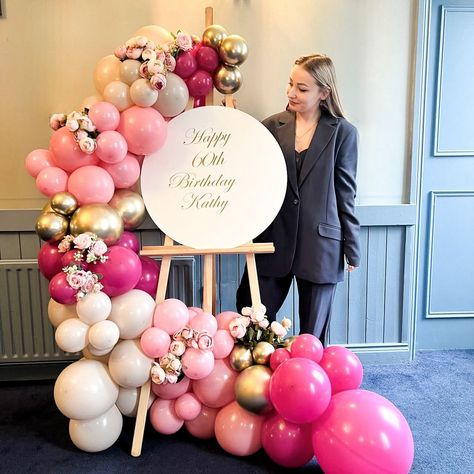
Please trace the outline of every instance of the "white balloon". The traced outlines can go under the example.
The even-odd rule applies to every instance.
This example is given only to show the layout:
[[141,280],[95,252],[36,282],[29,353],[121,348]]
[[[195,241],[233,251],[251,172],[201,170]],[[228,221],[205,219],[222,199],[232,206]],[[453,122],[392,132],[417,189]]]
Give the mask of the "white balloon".
[[57,328],[55,334],[55,340],[57,344],[63,351],[73,353],[84,350],[88,342],[87,337],[89,326],[81,321],[77,318],[70,318],[62,322]]
[[146,356],[141,350],[140,345],[138,340],[126,340],[118,343],[115,347],[110,355],[109,362],[109,370],[113,380],[121,386],[127,388],[135,388],[143,385],[149,378],[153,359]]
[[158,98],[153,107],[165,117],[173,117],[184,111],[188,103],[189,97],[189,92],[186,84],[182,78],[173,73],[167,73],[167,84],[165,88],[159,92]]
[[135,32],[133,36],[144,36],[155,43],[155,45],[163,45],[168,42],[173,41],[173,37],[169,31],[162,27],[157,25],[149,25],[142,27]]
[[[103,349],[98,349],[93,346],[94,345],[89,344],[87,347],[88,351],[94,356],[99,357],[101,357],[105,355],[110,355],[110,352],[113,350],[114,346],[111,346],[107,348]],[[108,357],[107,359],[107,364],[108,362]]]
[[91,325],[104,320],[110,315],[112,307],[111,298],[103,292],[96,293],[88,293],[76,303],[76,309],[79,319],[85,323]]
[[99,361],[86,359],[81,359],[65,368],[60,374],[55,382],[54,391],[54,396],[55,402],[59,410],[67,417],[80,420],[91,419],[99,416],[111,408],[115,403],[117,399],[119,390],[117,384],[112,380],[106,366]]
[[149,107],[153,105],[156,101],[158,97],[158,91],[153,88],[148,80],[143,78],[139,78],[133,82],[130,88],[130,95],[131,99],[137,106],[144,107]]
[[[105,354],[101,355],[96,355],[98,354],[91,352],[93,351],[97,351],[91,346],[89,345],[84,348],[82,352],[84,357],[91,360],[96,360],[103,363],[107,365],[108,364],[109,356],[110,352],[112,351],[113,347],[109,348],[109,349]],[[105,352],[103,351],[98,351],[101,352]]]
[[117,325],[112,321],[108,320],[104,320],[94,324],[90,327],[88,335],[90,345],[99,350],[104,350],[112,348],[119,340],[119,329]]
[[103,93],[104,97],[104,100],[111,103],[121,112],[132,106],[133,102],[131,101],[129,87],[128,85],[120,81],[111,81],[105,88]]
[[140,61],[132,59],[127,59],[121,63],[120,68],[120,80],[125,83],[129,85],[129,86],[133,84],[133,82],[140,78],[139,70],[142,63]]
[[77,318],[76,308],[76,304],[65,305],[57,302],[51,298],[48,304],[48,318],[52,325],[56,328],[65,320],[71,318]]
[[143,332],[152,325],[153,315],[155,307],[155,301],[149,294],[141,290],[133,289],[126,293],[112,298],[112,310],[109,319],[117,324],[120,330],[120,339],[134,339],[140,337]]
[[109,410],[97,417],[86,420],[71,419],[69,425],[69,432],[71,439],[75,446],[84,451],[89,452],[98,452],[106,449],[113,445],[118,438],[121,432],[123,424],[123,418],[117,407],[114,404]]
[[[126,388],[120,387],[119,391],[119,395],[117,400],[116,405],[122,414],[128,417],[136,417],[139,402],[140,392],[140,388]],[[147,406],[148,410],[156,397],[153,391],[150,390],[150,393]]]

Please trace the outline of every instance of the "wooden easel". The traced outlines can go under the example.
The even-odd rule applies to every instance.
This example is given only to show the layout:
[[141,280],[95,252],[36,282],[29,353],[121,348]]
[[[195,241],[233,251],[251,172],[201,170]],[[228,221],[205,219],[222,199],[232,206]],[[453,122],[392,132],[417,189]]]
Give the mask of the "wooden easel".
[[[156,296],[155,300],[157,304],[161,303],[165,298],[169,275],[171,260],[172,256],[203,255],[204,259],[203,272],[203,310],[215,315],[216,301],[216,255],[231,254],[244,254],[246,258],[252,306],[259,309],[261,302],[255,258],[256,253],[273,253],[275,249],[272,243],[250,243],[233,248],[221,248],[197,249],[186,246],[176,245],[169,236],[165,236],[164,246],[145,246],[139,254],[147,256],[161,256],[162,258]],[[131,453],[135,458],[141,455],[142,445],[151,385],[150,379],[140,388],[140,394]],[[210,6],[205,11],[206,27],[213,24],[213,10]],[[233,95],[225,95],[225,106],[234,108]],[[208,105],[213,105],[213,93],[212,90],[205,100]]]

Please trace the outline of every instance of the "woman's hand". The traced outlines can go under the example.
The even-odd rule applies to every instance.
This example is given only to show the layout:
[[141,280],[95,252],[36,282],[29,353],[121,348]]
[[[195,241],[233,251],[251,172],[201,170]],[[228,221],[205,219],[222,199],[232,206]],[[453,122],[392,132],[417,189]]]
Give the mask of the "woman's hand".
[[358,267],[348,264],[347,267],[347,271],[350,272],[351,272],[357,269]]

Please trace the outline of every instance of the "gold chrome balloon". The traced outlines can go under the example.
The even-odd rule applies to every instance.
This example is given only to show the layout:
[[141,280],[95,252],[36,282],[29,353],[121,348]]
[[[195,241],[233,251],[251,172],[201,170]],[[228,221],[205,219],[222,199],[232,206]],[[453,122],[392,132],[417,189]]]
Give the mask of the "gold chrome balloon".
[[256,345],[252,352],[253,358],[256,364],[264,365],[269,364],[270,359],[271,355],[275,350],[273,345],[265,341],[259,341]]
[[227,31],[222,26],[215,24],[216,25],[211,25],[205,29],[202,39],[202,43],[204,46],[208,46],[218,50],[221,43],[223,39],[227,37],[228,35]]
[[68,229],[69,221],[65,216],[52,212],[43,212],[37,219],[35,227],[36,232],[43,241],[52,242],[60,240],[66,235]]
[[217,90],[223,94],[233,94],[241,87],[242,83],[242,76],[240,71],[237,66],[229,66],[224,64],[220,66],[214,74],[213,80],[215,86]]
[[233,66],[237,66],[243,63],[247,59],[248,55],[248,47],[246,41],[241,36],[237,35],[230,35],[225,38],[222,41],[219,48],[219,55],[223,62],[229,65]]
[[74,195],[70,193],[66,192],[58,192],[52,196],[50,201],[51,207],[54,211],[60,214],[68,216],[72,215],[76,210],[78,206],[78,202]]
[[229,356],[229,361],[233,369],[240,372],[249,367],[253,365],[252,351],[244,346],[240,345],[235,345]]
[[291,351],[291,346],[293,342],[296,338],[297,337],[295,334],[294,336],[290,336],[284,339],[283,343],[284,347],[285,348],[290,351]]
[[146,211],[143,198],[137,193],[127,189],[118,189],[114,194],[111,200],[109,201],[109,205],[116,210],[123,220],[125,230],[132,230],[138,227],[146,219]]
[[272,370],[268,367],[261,365],[254,365],[246,369],[240,373],[236,380],[234,388],[236,400],[243,408],[254,413],[260,414],[268,412],[273,408],[269,395],[269,385],[272,374]]
[[70,231],[73,237],[85,232],[91,232],[97,234],[98,237],[104,240],[107,245],[111,245],[117,242],[123,233],[124,228],[122,219],[116,210],[106,204],[97,203],[95,204],[89,204],[81,206],[73,215],[70,222]]

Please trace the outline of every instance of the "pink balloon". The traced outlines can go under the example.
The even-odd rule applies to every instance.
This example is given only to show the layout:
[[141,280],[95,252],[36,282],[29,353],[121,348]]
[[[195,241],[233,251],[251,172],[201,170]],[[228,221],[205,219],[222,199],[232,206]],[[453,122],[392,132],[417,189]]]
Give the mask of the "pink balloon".
[[166,400],[157,398],[153,403],[150,409],[150,421],[155,430],[163,434],[174,434],[184,425],[184,421],[176,416],[174,409],[175,400]]
[[61,272],[56,274],[51,280],[49,284],[49,292],[51,297],[57,302],[61,304],[72,304],[76,302],[76,296],[77,290],[73,289],[67,282],[66,273],[61,271]]
[[194,381],[193,386],[193,391],[201,402],[205,405],[214,408],[223,407],[235,399],[234,386],[239,373],[232,369],[228,360],[224,359],[214,361],[216,362],[212,371],[207,377]]
[[199,314],[200,314],[204,311],[200,308],[194,307],[188,307],[189,317],[189,321],[190,321],[196,316]]
[[277,348],[272,354],[270,358],[270,366],[273,371],[275,371],[278,366],[282,363],[291,358],[289,351],[284,348]]
[[170,298],[165,300],[156,306],[154,314],[153,325],[162,329],[171,335],[185,327],[189,320],[189,313],[185,304],[181,300]]
[[43,194],[49,197],[59,192],[66,191],[68,184],[68,175],[63,169],[53,166],[42,169],[39,173],[36,178],[36,185],[39,191]]
[[310,424],[299,425],[291,423],[285,420],[276,413],[272,413],[265,420],[262,427],[262,446],[269,457],[276,463],[282,466],[290,468],[295,468],[300,467],[308,463],[313,458],[313,452],[311,426]]
[[84,270],[88,270],[89,264],[83,261],[79,262],[75,260],[75,255],[78,251],[76,248],[65,253],[61,254],[62,255],[61,259],[62,267],[66,267],[73,263],[77,265],[81,264],[80,265]]
[[206,105],[206,97],[204,96],[200,96],[198,97],[194,97],[193,105],[193,109],[194,108],[202,107]]
[[190,393],[185,393],[176,399],[174,408],[176,413],[177,417],[187,421],[193,420],[200,414],[202,405],[195,395]]
[[183,377],[179,382],[174,384],[170,383],[162,384],[158,384],[152,383],[151,385],[153,393],[162,399],[166,399],[173,400],[179,397],[190,390],[191,385],[191,381],[188,377]]
[[193,97],[200,97],[205,96],[212,90],[213,84],[213,80],[211,75],[207,72],[203,70],[197,70],[192,76],[187,79],[186,83],[189,91],[189,95]]
[[29,174],[34,178],[36,178],[39,172],[48,167],[54,166],[54,158],[49,150],[41,149],[36,149],[28,154],[25,160],[25,166]]
[[128,248],[138,254],[138,253],[140,249],[140,243],[138,238],[133,232],[129,231],[124,231],[121,236],[119,240],[115,243],[115,245],[123,247]]
[[176,60],[176,65],[174,73],[184,79],[189,77],[196,71],[197,67],[197,63],[195,58],[190,51],[180,53]]
[[206,46],[201,46],[197,51],[195,55],[198,67],[198,68],[208,72],[212,74],[215,71],[219,64],[219,57],[217,53],[213,48]]
[[164,331],[158,328],[154,327],[150,327],[143,332],[140,339],[140,343],[142,351],[149,357],[154,358],[158,358],[163,356],[168,353],[169,348],[171,340],[170,336]]
[[199,332],[207,332],[210,336],[214,336],[217,330],[217,322],[215,318],[212,314],[203,312],[194,317],[189,323],[189,326],[193,329]]
[[50,144],[49,148],[54,158],[54,161],[57,166],[70,173],[83,166],[96,165],[99,160],[94,154],[89,155],[83,152],[76,141],[75,141],[73,133],[69,131],[66,127],[63,127],[54,132],[50,140]]
[[167,126],[165,121],[160,113],[152,107],[144,107],[132,106],[121,113],[121,119],[117,131],[125,137],[130,151],[135,154],[143,154],[147,155],[156,151],[164,144],[166,137]]
[[126,140],[121,134],[116,131],[110,130],[112,131],[105,131],[99,134],[96,140],[97,148],[95,152],[99,159],[110,164],[116,164],[123,160],[127,154],[128,149]]
[[216,317],[216,318],[218,325],[218,329],[223,329],[228,330],[229,328],[229,323],[234,319],[240,317],[240,314],[232,311],[226,311],[219,313]]
[[358,357],[350,350],[342,346],[332,346],[324,349],[323,357],[319,364],[325,371],[331,383],[332,393],[333,394],[346,390],[357,389],[360,387],[363,377],[363,367]]
[[218,408],[212,408],[202,405],[201,411],[197,417],[193,420],[189,421],[185,421],[185,426],[189,433],[197,438],[202,439],[208,439],[214,437],[214,431],[215,419],[219,410]]
[[98,164],[109,173],[113,180],[116,189],[121,189],[129,188],[132,186],[138,181],[140,174],[140,165],[136,156],[128,152],[125,157],[117,163],[106,163],[102,161]]
[[134,288],[141,275],[141,262],[138,256],[130,249],[115,245],[110,247],[107,253],[108,259],[104,262],[95,263],[91,270],[95,273],[104,275],[100,282],[105,287],[101,290],[111,297],[123,294]]
[[142,264],[142,273],[140,278],[138,282],[134,288],[142,290],[150,294],[154,299],[156,296],[157,288],[160,269],[160,264],[155,260],[149,257],[145,256],[139,256]]
[[248,411],[243,408],[235,401],[233,401],[218,412],[215,422],[215,432],[216,438],[220,446],[226,451],[237,456],[247,456],[256,453],[261,447],[261,433],[263,421],[263,416],[257,415]]
[[228,330],[218,329],[214,336],[214,346],[212,350],[214,355],[214,359],[223,359],[227,357],[231,352],[234,347],[235,341],[234,339]]
[[83,166],[72,173],[69,178],[68,185],[68,191],[76,197],[80,205],[96,203],[108,203],[114,195],[114,184],[110,175],[102,168],[98,166]]
[[58,243],[45,243],[40,249],[38,255],[38,265],[39,269],[43,276],[49,280],[54,277],[57,273],[61,272],[63,267],[62,260],[63,254],[58,252]]
[[192,348],[187,348],[181,359],[183,372],[189,378],[193,380],[199,380],[209,375],[213,371],[215,360],[211,351],[205,351],[198,349],[196,349]]
[[91,106],[89,110],[88,115],[100,133],[101,132],[114,130],[118,127],[120,120],[120,113],[116,107],[112,104],[108,102],[97,102]]
[[317,363],[319,363],[323,356],[323,352],[324,348],[321,342],[318,338],[311,334],[301,334],[295,338],[291,346],[291,358],[300,358],[298,357],[306,358],[312,360]]
[[375,393],[363,390],[347,390],[334,395],[326,411],[313,425],[313,434],[312,439],[314,451],[318,461],[325,473],[330,474],[345,472],[358,472],[366,474],[397,473],[409,473],[413,462],[414,452],[413,437],[409,426],[403,415],[390,401]]
[[327,409],[331,396],[331,388],[329,380],[323,369],[312,360],[303,358],[291,358],[277,367],[270,380],[270,398],[276,411],[286,420],[296,424],[310,423],[314,421]]

